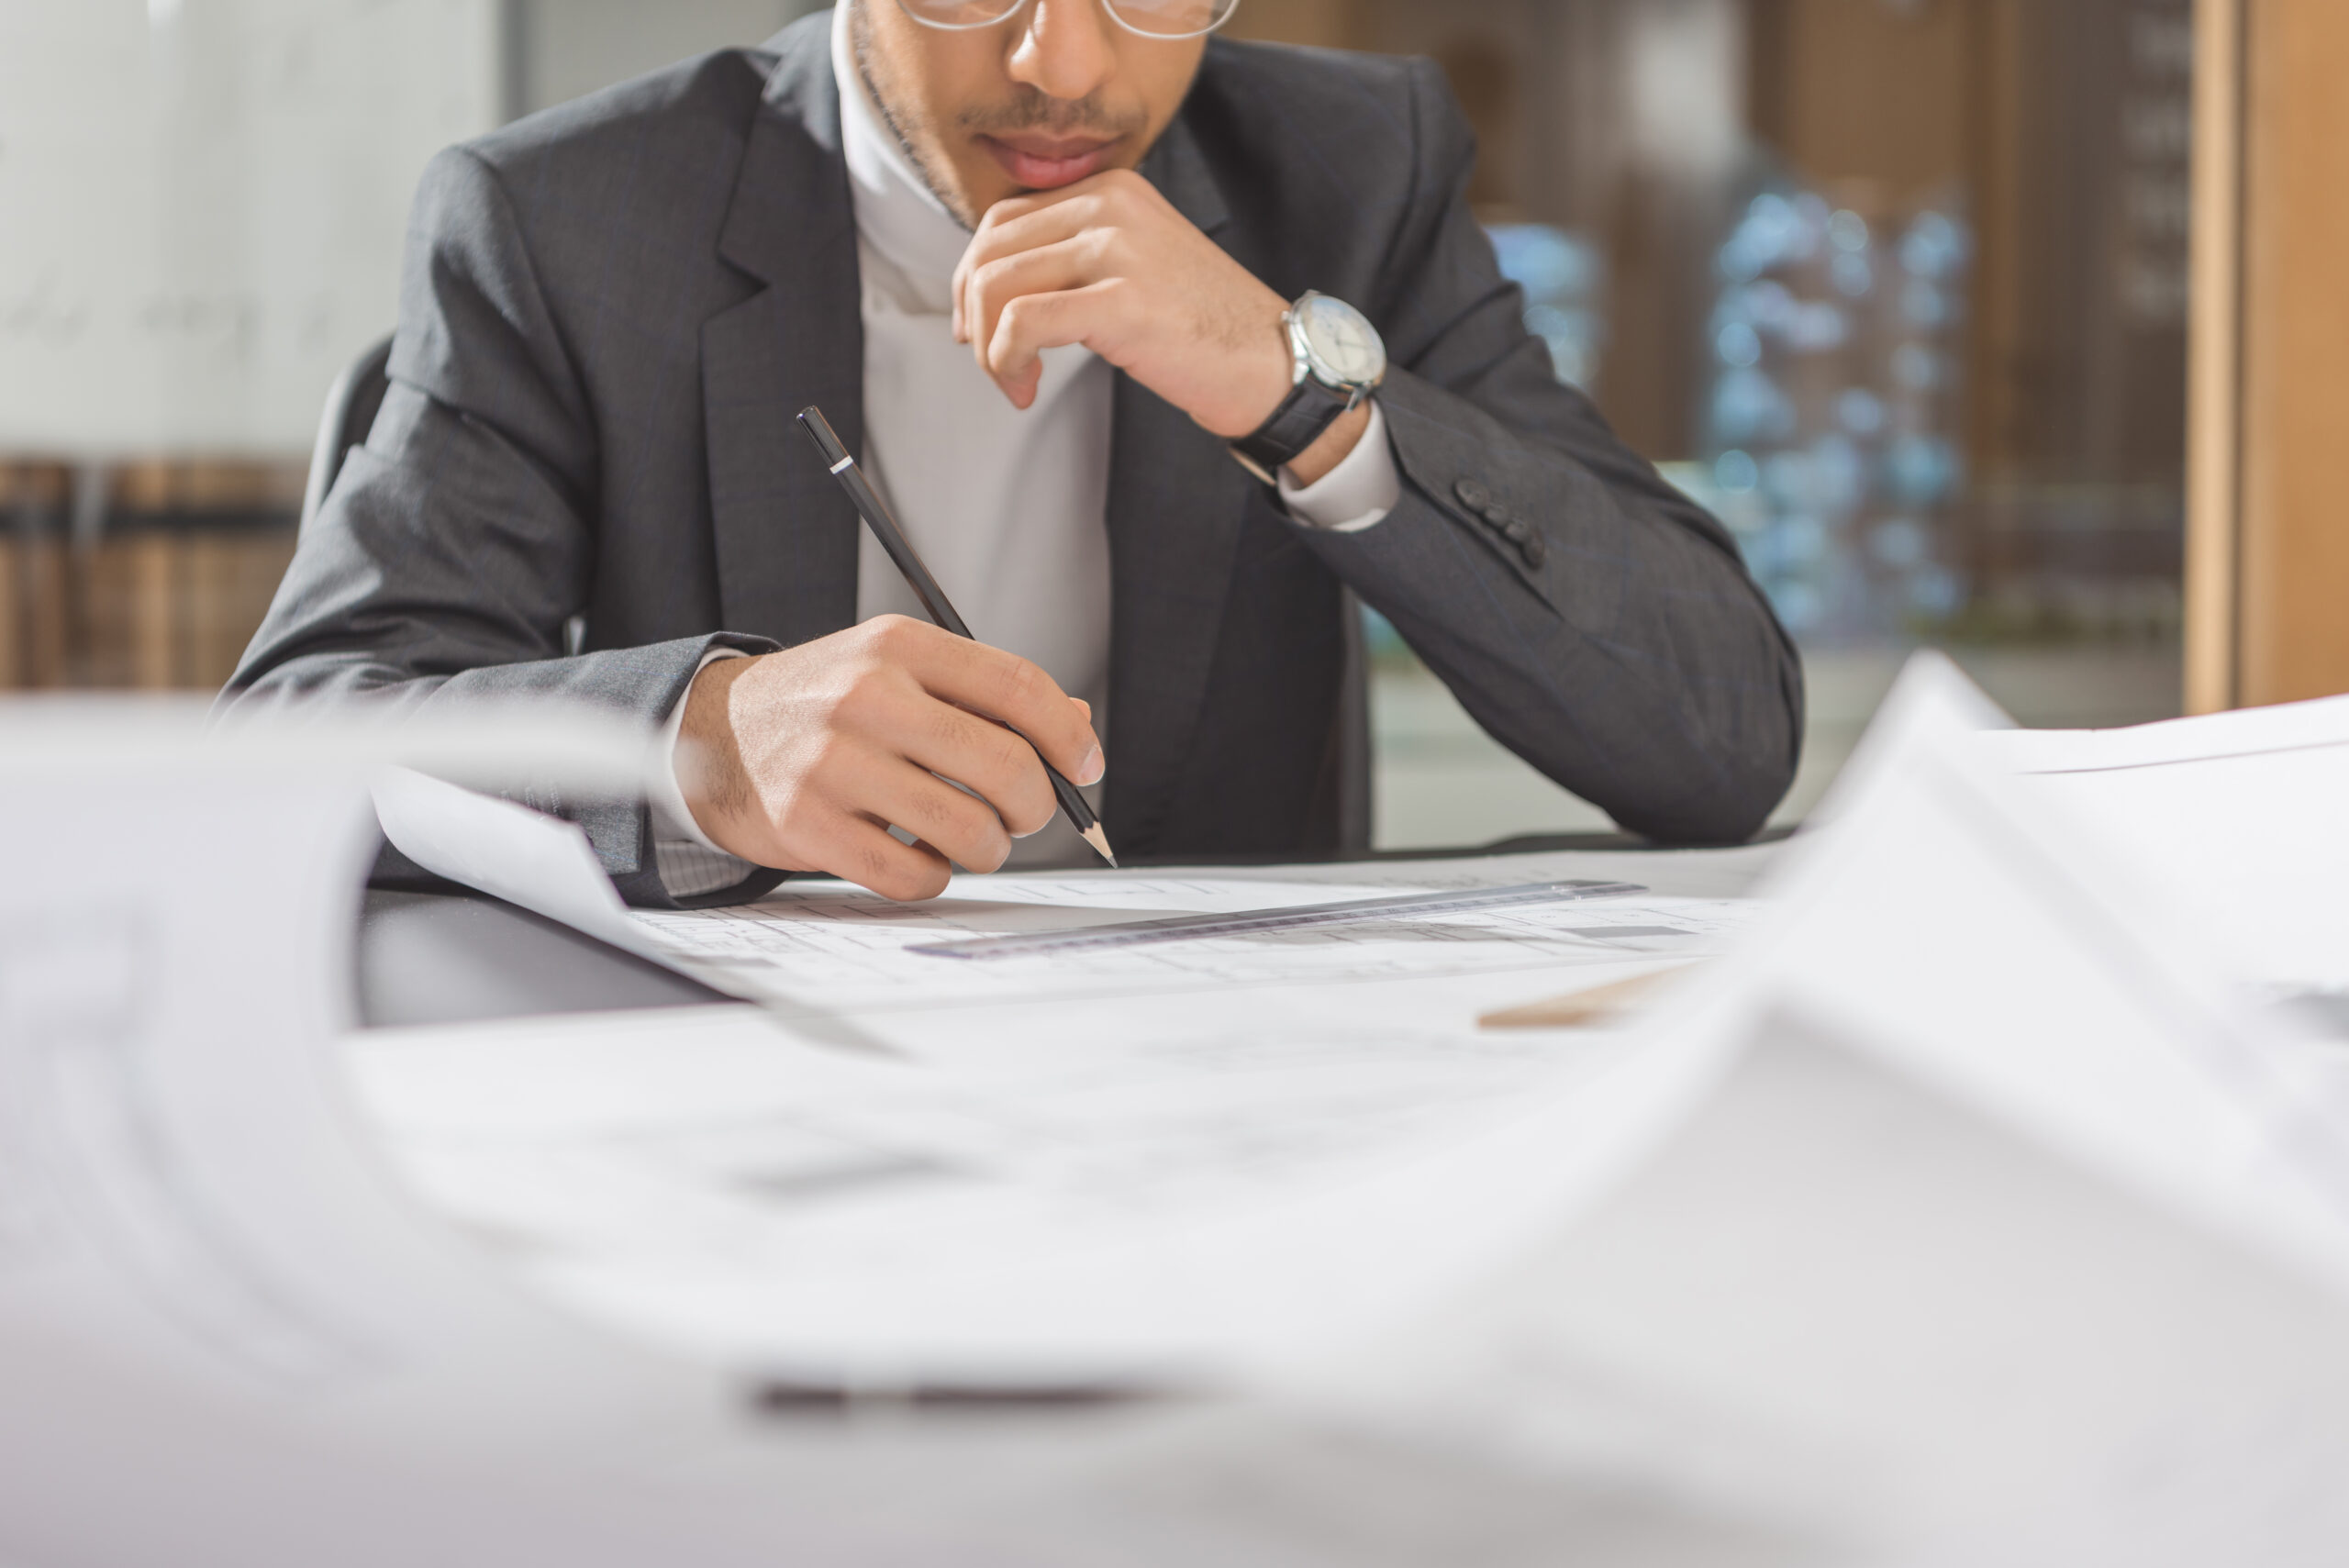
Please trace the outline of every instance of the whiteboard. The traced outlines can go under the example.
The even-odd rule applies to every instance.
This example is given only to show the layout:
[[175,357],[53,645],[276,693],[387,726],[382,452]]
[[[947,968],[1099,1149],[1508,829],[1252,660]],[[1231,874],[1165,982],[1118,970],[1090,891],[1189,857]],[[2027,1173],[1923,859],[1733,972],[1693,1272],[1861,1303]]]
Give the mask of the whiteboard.
[[306,454],[327,387],[356,353],[393,326],[406,212],[421,169],[436,150],[498,124],[501,64],[497,0],[0,0],[0,452],[96,461],[124,455],[298,457]]

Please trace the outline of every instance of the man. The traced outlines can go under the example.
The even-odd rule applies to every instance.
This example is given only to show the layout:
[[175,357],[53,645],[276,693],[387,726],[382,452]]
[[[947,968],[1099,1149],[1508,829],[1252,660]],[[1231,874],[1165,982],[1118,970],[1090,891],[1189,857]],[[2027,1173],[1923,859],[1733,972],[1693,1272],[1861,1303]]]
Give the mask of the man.
[[[992,871],[1053,819],[1040,755],[1099,795],[1108,838],[1127,856],[1299,855],[1338,847],[1348,588],[1386,616],[1495,737],[1631,829],[1668,841],[1735,841],[1758,828],[1792,778],[1801,726],[1799,666],[1721,528],[1616,441],[1584,397],[1556,383],[1464,200],[1472,143],[1431,66],[1211,39],[1233,0],[848,0],[753,51],[724,51],[589,97],[442,154],[420,187],[384,412],[348,462],[224,701],[238,707],[360,694],[419,705],[536,693],[620,707],[668,740],[675,779],[650,802],[566,802],[629,900],[657,906],[754,897],[791,872],[831,872],[899,899],[939,893],[952,863]],[[984,646],[906,617],[914,602],[793,422],[812,403],[863,459]]]

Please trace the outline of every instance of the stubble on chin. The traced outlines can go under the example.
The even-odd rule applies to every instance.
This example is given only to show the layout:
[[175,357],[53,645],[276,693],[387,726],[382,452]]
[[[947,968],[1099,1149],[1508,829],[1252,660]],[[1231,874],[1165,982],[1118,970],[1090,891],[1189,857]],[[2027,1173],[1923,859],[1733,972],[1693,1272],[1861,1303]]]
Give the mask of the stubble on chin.
[[[871,22],[867,7],[874,0],[856,0],[850,16],[852,49],[858,74],[883,123],[930,194],[967,229],[976,231],[978,217],[968,199],[950,179],[941,178],[934,160],[915,139],[907,113],[896,106],[879,77],[887,71],[874,45]],[[936,141],[934,128],[922,128],[930,130],[932,142]]]

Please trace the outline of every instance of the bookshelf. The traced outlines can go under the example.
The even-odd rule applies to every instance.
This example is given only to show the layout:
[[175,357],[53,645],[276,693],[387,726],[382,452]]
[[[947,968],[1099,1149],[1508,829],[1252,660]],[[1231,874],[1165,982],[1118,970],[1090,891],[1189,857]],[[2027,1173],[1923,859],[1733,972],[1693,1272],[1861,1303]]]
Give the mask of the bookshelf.
[[299,464],[180,462],[77,469],[55,462],[0,462],[0,689],[112,688],[159,691],[216,689],[224,684],[261,620],[293,551],[303,471]]

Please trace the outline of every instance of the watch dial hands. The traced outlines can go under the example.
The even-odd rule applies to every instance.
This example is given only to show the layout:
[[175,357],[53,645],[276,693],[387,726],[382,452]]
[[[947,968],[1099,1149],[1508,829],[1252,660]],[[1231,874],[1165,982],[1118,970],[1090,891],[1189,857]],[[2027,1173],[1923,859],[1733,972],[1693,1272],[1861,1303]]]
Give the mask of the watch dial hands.
[[1299,302],[1293,319],[1312,364],[1313,373],[1327,385],[1366,387],[1376,384],[1386,364],[1383,346],[1375,328],[1350,306],[1332,297],[1315,294]]

